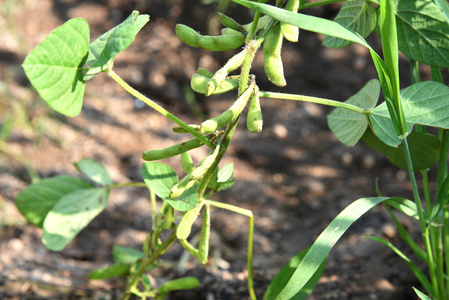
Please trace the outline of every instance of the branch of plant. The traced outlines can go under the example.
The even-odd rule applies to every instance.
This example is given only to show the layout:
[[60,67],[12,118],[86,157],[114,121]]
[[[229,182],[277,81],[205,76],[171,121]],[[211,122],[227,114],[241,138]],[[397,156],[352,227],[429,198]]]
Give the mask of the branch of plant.
[[181,127],[188,132],[197,138],[211,149],[215,146],[207,139],[190,126],[172,114],[152,100],[142,94],[133,88],[120,77],[110,68],[107,73],[108,73],[110,77],[114,80],[128,92],[132,95],[146,104]]
[[346,103],[328,99],[309,96],[298,95],[294,94],[280,93],[275,92],[259,91],[260,98],[261,97],[276,99],[290,100],[306,102],[315,103],[335,107],[347,109],[353,111],[360,113],[367,113],[364,109],[351,104]]

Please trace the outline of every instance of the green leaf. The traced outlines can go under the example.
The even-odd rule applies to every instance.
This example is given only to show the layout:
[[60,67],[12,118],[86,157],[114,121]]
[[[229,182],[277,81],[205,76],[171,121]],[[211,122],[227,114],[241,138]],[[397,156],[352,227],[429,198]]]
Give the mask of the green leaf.
[[64,176],[57,176],[52,178],[42,180],[25,188],[17,196],[15,202],[18,209],[28,221],[38,227],[43,227],[44,220],[48,213],[52,208],[64,195],[69,194],[77,190],[94,187],[89,183],[76,177]]
[[414,60],[422,62],[429,65],[449,68],[449,25],[445,16],[442,12],[432,1],[424,0],[415,0],[413,1],[397,1],[396,14],[399,48],[406,56]]
[[80,113],[82,106],[85,87],[85,83],[83,79],[84,74],[82,69],[87,59],[89,42],[89,27],[86,21],[80,18],[76,18],[68,21],[56,29],[28,54],[23,64],[26,75],[31,83],[41,96],[52,108],[61,113],[68,116],[75,116]]
[[143,252],[133,248],[115,245],[113,248],[113,258],[115,263],[118,264],[132,264],[136,262],[138,260],[146,256]]
[[[414,124],[443,128],[449,128],[449,118],[446,116],[449,115],[449,102],[446,100],[449,95],[449,87],[441,83],[433,81],[425,81],[416,83],[402,90],[401,95],[402,106],[406,117],[408,133],[410,132]],[[385,102],[372,110],[369,115],[373,130],[377,137],[390,146],[396,147],[403,141],[397,135],[393,127]]]
[[[365,132],[368,125],[368,122],[364,114],[341,108],[336,108],[327,116],[328,125],[339,141],[349,146],[353,146],[358,142]],[[378,80],[372,79],[358,92],[347,100],[345,102],[359,107],[368,110],[372,109],[376,104],[379,98],[380,92],[380,85]]]
[[383,244],[390,248],[392,250],[405,261],[416,277],[427,291],[431,291],[433,290],[432,286],[430,282],[424,273],[404,254],[391,243],[390,242],[380,238],[368,236],[366,237],[368,238]]
[[416,219],[419,217],[417,209],[415,202],[412,201],[408,199],[402,198],[392,198],[392,199],[385,201],[385,203],[393,207],[406,215]]
[[130,265],[128,264],[114,264],[107,267],[94,270],[88,273],[88,278],[94,280],[102,280],[117,276],[125,276],[129,273]]
[[52,208],[45,219],[43,226],[44,230],[42,240],[49,250],[59,251],[65,248],[83,228],[87,226],[96,216],[104,210],[107,204],[108,197],[108,193],[106,189],[98,188],[90,188],[86,189],[76,190],[69,194],[64,195]]
[[[285,286],[290,278],[305,256],[311,247],[309,247],[290,259],[282,268],[271,282],[266,291],[264,295],[264,300],[274,299]],[[300,300],[304,299],[311,294],[313,290],[321,276],[324,269],[326,262],[326,258],[322,263],[317,271],[302,289],[291,299],[296,300]]]
[[166,201],[175,209],[181,211],[186,211],[195,207],[198,200],[198,196],[196,191],[198,184],[196,183],[179,197],[172,199],[169,198],[170,190],[178,181],[176,173],[170,166],[157,162],[147,162],[142,165],[142,175],[145,183],[158,197]]
[[165,164],[158,162],[147,162],[142,165],[142,175],[145,183],[159,198],[163,199],[167,199],[170,193],[171,188],[177,183],[178,179],[177,175],[173,169],[169,166]]
[[[435,164],[439,157],[439,151],[441,144],[438,138],[430,134],[417,132],[413,132],[406,138],[409,144],[411,159],[412,157],[413,167],[414,171],[423,171],[428,169]],[[371,130],[367,130],[363,136],[363,140],[369,147],[386,155],[389,160],[395,165],[403,169],[408,169],[402,144],[396,148],[387,145],[374,135]]]
[[327,257],[329,252],[339,239],[349,227],[351,225],[365,213],[376,205],[386,200],[391,199],[390,197],[375,197],[373,198],[362,198],[357,200],[344,209],[328,226],[319,236],[297,268],[284,288],[278,295],[276,298],[277,300],[284,299],[290,299],[298,293],[302,289],[318,270],[322,263]]
[[434,0],[435,5],[439,8],[444,15],[446,19],[446,23],[447,21],[449,24],[449,2],[448,4],[447,0]]
[[[365,38],[373,31],[377,23],[377,15],[375,7],[370,2],[363,0],[356,0],[352,1],[346,1],[342,6],[334,21],[358,33]],[[330,48],[340,48],[345,47],[351,44],[349,41],[330,36],[326,36],[324,40],[323,45]]]
[[86,176],[93,181],[101,185],[108,185],[112,184],[112,181],[108,173],[102,164],[101,164],[90,159],[84,158],[74,164],[77,169]]
[[98,38],[97,40],[90,44],[89,51],[89,55],[86,64],[93,68],[87,72],[86,75],[85,80],[90,79],[107,66],[108,62],[114,59],[116,55],[123,51],[130,46],[137,34],[141,29],[149,20],[149,15],[139,15],[139,11],[133,11],[131,15],[124,21]]
[[431,222],[439,215],[442,210],[446,206],[449,201],[449,176],[447,176],[444,181],[439,190],[437,194],[437,198],[431,212],[430,221]]
[[426,295],[425,294],[414,287],[413,288],[413,289],[418,296],[421,300],[432,300],[431,298]]
[[232,162],[227,164],[220,169],[218,173],[218,177],[217,182],[227,182],[232,180],[234,169],[234,162],[233,164]]

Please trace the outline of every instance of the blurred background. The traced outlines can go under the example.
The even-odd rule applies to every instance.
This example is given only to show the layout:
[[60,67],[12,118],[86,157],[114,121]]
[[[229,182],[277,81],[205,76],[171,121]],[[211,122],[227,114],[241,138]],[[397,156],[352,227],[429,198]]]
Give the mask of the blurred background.
[[[114,71],[134,87],[189,123],[200,123],[207,118],[216,116],[229,107],[237,96],[233,92],[207,98],[192,91],[188,82],[199,66],[214,72],[237,51],[214,53],[190,47],[179,41],[174,32],[176,23],[183,23],[205,34],[219,35],[221,27],[215,13],[220,10],[243,24],[251,21],[252,12],[228,1],[136,0],[109,0],[87,1],[63,0],[0,0],[0,299],[117,299],[123,286],[121,279],[105,281],[87,281],[87,272],[112,262],[112,245],[140,248],[151,225],[148,190],[128,188],[112,191],[106,211],[99,216],[62,252],[51,252],[42,245],[40,230],[26,223],[15,208],[14,199],[21,190],[34,181],[57,175],[80,176],[72,164],[82,158],[91,158],[105,165],[114,182],[141,181],[140,168],[142,151],[164,147],[185,140],[186,136],[171,132],[173,124],[128,94],[103,73],[87,83],[82,114],[73,118],[65,117],[51,110],[32,87],[26,78],[21,65],[27,53],[55,28],[71,18],[82,17],[90,24],[92,40],[121,22],[134,10],[149,14],[150,21],[137,36],[135,42],[115,59]],[[281,100],[261,99],[265,130],[259,134],[248,133],[244,119],[240,124],[223,163],[234,162],[236,184],[229,190],[217,195],[213,198],[254,211],[256,224],[254,261],[256,290],[260,298],[271,280],[286,261],[309,245],[336,215],[354,200],[367,196],[375,196],[375,181],[377,177],[383,195],[410,197],[405,173],[361,143],[351,148],[339,143],[328,129],[326,118],[331,109],[313,104]],[[383,246],[367,239],[361,235],[381,236],[389,239],[408,254],[398,238],[392,221],[382,207],[376,207],[353,226],[332,251],[324,274],[311,299],[412,299],[411,285],[417,286],[405,263]],[[272,86],[264,74],[262,53],[257,54],[252,71],[261,90],[295,93],[344,101],[376,76],[368,51],[357,44],[343,49],[327,49],[320,45],[324,36],[301,31],[299,44],[286,42],[282,54],[287,82],[285,89]],[[246,263],[247,217],[213,208],[212,214],[211,262],[204,268],[186,254],[178,243],[166,254],[161,268],[151,274],[154,283],[187,275],[198,277],[203,284],[197,290],[171,294],[168,299],[247,299]],[[340,3],[303,11],[302,12],[332,19],[338,11]],[[207,154],[204,148],[192,153],[196,163]],[[164,160],[181,173],[178,158]],[[407,63],[401,65],[401,71],[407,81]],[[368,40],[377,50],[378,40],[371,36]],[[414,225],[404,218],[404,225],[412,230]],[[429,74],[423,69],[423,80]],[[197,223],[193,233],[200,231]]]

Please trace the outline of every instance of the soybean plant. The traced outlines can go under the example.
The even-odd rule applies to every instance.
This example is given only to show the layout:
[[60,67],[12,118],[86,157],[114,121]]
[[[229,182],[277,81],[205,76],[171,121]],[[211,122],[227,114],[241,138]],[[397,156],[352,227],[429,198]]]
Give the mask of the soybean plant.
[[[248,291],[251,299],[256,299],[253,283],[252,261],[254,218],[250,210],[211,200],[212,195],[233,186],[233,167],[229,164],[219,168],[219,164],[228,149],[238,122],[245,113],[245,108],[250,101],[246,118],[248,131],[255,133],[263,130],[262,107],[267,98],[309,102],[336,107],[327,120],[330,128],[342,143],[352,147],[361,140],[385,155],[393,164],[408,170],[414,197],[413,201],[398,197],[381,195],[381,186],[377,196],[358,199],[343,210],[328,226],[310,248],[300,250],[274,278],[264,294],[264,299],[304,299],[313,289],[322,273],[329,252],[338,240],[355,221],[376,205],[383,203],[397,225],[400,235],[411,247],[416,256],[428,264],[429,277],[390,242],[374,237],[405,259],[426,292],[415,290],[418,296],[427,300],[426,293],[435,300],[449,298],[448,261],[444,248],[449,246],[449,231],[447,158],[449,149],[449,107],[445,104],[449,89],[442,81],[440,69],[449,67],[449,6],[446,1],[412,0],[356,0],[344,2],[334,21],[299,13],[302,9],[339,1],[329,0],[308,3],[304,0],[278,0],[274,6],[257,1],[232,0],[241,5],[256,11],[250,24],[242,24],[221,13],[217,16],[224,26],[221,36],[202,35],[186,25],[177,24],[175,31],[178,37],[187,45],[213,51],[228,51],[242,47],[223,67],[215,71],[200,68],[191,78],[191,89],[207,96],[236,91],[236,101],[221,114],[199,124],[188,124],[130,86],[113,71],[114,57],[130,45],[139,31],[149,21],[149,16],[134,12],[129,18],[93,42],[89,43],[89,27],[84,19],[71,19],[58,28],[29,53],[23,64],[27,77],[46,102],[57,111],[68,116],[80,114],[86,81],[104,72],[131,94],[175,123],[174,131],[192,135],[185,142],[162,149],[151,149],[143,153],[142,183],[113,183],[103,166],[86,158],[75,165],[90,181],[62,175],[43,180],[24,189],[16,198],[17,207],[31,223],[43,229],[43,242],[50,250],[61,250],[94,218],[106,207],[109,194],[113,189],[125,186],[138,186],[149,188],[153,223],[141,251],[122,247],[114,247],[114,263],[109,267],[91,272],[89,278],[100,279],[121,275],[128,277],[124,300],[132,296],[163,298],[171,290],[196,288],[200,281],[190,277],[178,279],[157,287],[151,286],[146,273],[176,240],[203,265],[208,262],[210,232],[211,206],[247,216],[249,220],[247,261],[248,275]],[[292,42],[299,41],[299,29],[325,34],[324,46],[343,47],[356,43],[368,48],[378,76],[345,101],[260,90],[251,69],[256,52],[263,47],[265,73],[272,83],[279,87],[286,86],[282,61],[282,47],[284,38]],[[415,74],[412,85],[401,90],[399,84],[398,49],[405,53],[414,68],[423,63],[432,66],[433,81],[423,82]],[[426,179],[428,169],[438,162],[436,199],[431,200],[428,180],[423,188],[425,193],[425,209],[422,203],[414,172],[420,172]],[[424,248],[419,247],[395,217],[393,209],[415,218],[421,227]],[[178,155],[185,174],[181,179],[170,166],[154,161]],[[383,47],[382,58],[364,39],[374,31],[380,34]],[[188,241],[194,221],[201,216],[202,223],[198,248]],[[197,164],[192,161],[189,150],[207,146],[209,154]],[[440,128],[437,136],[426,133],[427,126]],[[386,102],[377,104],[381,91]],[[157,210],[157,198],[162,202]]]

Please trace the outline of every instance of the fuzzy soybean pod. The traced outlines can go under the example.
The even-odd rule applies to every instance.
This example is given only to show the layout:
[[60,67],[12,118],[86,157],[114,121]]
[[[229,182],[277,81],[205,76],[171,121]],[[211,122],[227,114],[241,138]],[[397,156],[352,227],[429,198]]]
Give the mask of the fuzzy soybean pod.
[[259,94],[259,90],[257,86],[251,98],[251,99],[248,111],[247,118],[247,128],[250,132],[254,133],[261,132],[263,127],[263,120],[260,103]]
[[204,204],[204,201],[200,201],[194,208],[186,212],[182,218],[178,226],[176,231],[176,235],[179,240],[186,240],[190,234],[192,226],[195,221],[198,217],[200,211]]
[[151,161],[158,160],[174,156],[182,153],[199,147],[204,144],[196,138],[162,149],[150,150],[143,153],[141,158],[147,161]]
[[212,165],[214,162],[219,152],[220,146],[220,144],[217,144],[213,151],[211,151],[209,155],[205,158],[194,168],[190,174],[190,179],[188,180],[200,180]]
[[264,55],[264,66],[265,72],[269,80],[274,84],[281,87],[286,85],[284,74],[283,65],[281,57],[281,53],[283,37],[279,23],[276,23],[267,34],[265,38],[263,47]]
[[[293,42],[298,42],[299,34],[299,28],[295,26],[282,22],[281,23],[281,30],[283,35],[288,41]],[[285,9],[291,12],[297,12],[299,7],[300,1],[301,0],[288,0],[286,4]]]
[[170,199],[174,199],[180,197],[182,194],[193,186],[195,182],[195,180],[191,180],[191,175],[189,174],[184,177],[176,184],[172,187],[170,191],[169,196]]
[[191,173],[194,167],[192,158],[189,152],[185,152],[181,154],[181,161],[182,167],[185,173],[187,174]]
[[200,241],[198,249],[198,259],[201,264],[205,265],[208,261],[209,252],[210,230],[211,225],[210,222],[210,205],[207,203],[205,206],[205,211],[203,216],[202,231],[201,229]]
[[206,92],[206,96],[213,94],[218,87],[222,85],[229,73],[235,70],[240,67],[243,63],[247,55],[248,51],[246,48],[240,52],[232,57],[228,61],[222,68],[218,70],[208,82],[208,86]]
[[[211,79],[210,77],[205,76],[198,73],[196,73],[192,76],[191,81],[191,87],[195,92],[203,94],[206,94],[209,86],[208,85]],[[221,94],[238,88],[239,84],[239,77],[227,78],[216,88],[212,94]]]
[[238,34],[226,35],[214,36],[202,35],[197,32],[193,29],[185,25],[181,24],[176,24],[176,33],[179,39],[188,45],[194,47],[198,47],[206,50],[213,51],[224,51],[231,50],[235,49],[239,47],[244,43],[245,39],[244,35],[240,33]]
[[243,110],[253,91],[255,83],[252,83],[247,89],[234,103],[231,107],[220,115],[214,118],[205,121],[201,124],[200,128],[200,132],[204,134],[209,134],[224,126],[240,115]]

